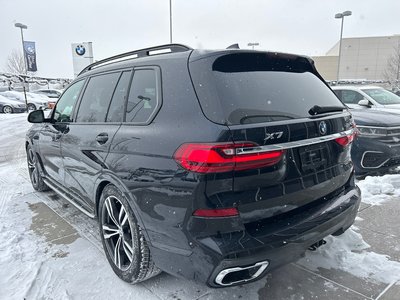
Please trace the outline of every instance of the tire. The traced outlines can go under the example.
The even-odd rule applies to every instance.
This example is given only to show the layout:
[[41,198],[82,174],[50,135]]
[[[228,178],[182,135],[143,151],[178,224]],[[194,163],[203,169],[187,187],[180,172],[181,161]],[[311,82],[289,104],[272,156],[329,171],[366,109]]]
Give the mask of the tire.
[[33,111],[37,110],[36,105],[32,103],[28,103],[28,107],[27,105],[28,109],[28,110],[32,110]]
[[29,144],[26,151],[27,153],[27,159],[29,175],[32,185],[35,190],[40,192],[49,190],[48,186],[44,183],[42,176],[40,175],[38,159],[31,146]]
[[[153,277],[161,272],[155,265],[153,261],[143,233],[141,229],[138,225],[132,209],[124,195],[113,185],[109,184],[103,190],[99,203],[98,216],[100,233],[104,250],[108,261],[116,275],[123,280],[132,284],[138,283]],[[119,250],[116,251],[117,246]]]
[[2,112],[6,114],[10,114],[13,113],[13,108],[11,106],[7,105],[5,105],[4,107],[3,105]]

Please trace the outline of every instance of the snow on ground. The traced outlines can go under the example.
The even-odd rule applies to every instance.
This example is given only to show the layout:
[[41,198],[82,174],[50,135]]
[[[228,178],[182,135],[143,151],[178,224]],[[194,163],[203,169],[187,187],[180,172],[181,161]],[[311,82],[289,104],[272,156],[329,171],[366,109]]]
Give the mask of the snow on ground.
[[[78,238],[71,244],[58,243],[59,241],[46,242],[44,237],[36,235],[31,226],[32,219],[38,214],[28,208],[41,202],[35,194],[26,194],[21,202],[17,202],[4,211],[0,219],[0,270],[0,299],[72,299],[76,297],[83,299],[93,298],[100,289],[102,299],[121,299],[125,297],[139,299],[157,299],[146,287],[138,285],[134,290],[131,285],[127,284],[115,277],[111,270],[105,257],[97,248],[86,239]],[[18,215],[18,221],[14,217]]]
[[379,205],[392,198],[400,196],[400,174],[389,174],[382,176],[367,176],[364,180],[358,181],[358,185],[362,191],[362,201],[367,204],[374,205]]
[[[164,273],[146,282],[132,286],[120,280],[112,271],[96,238],[91,238],[90,234],[96,235],[97,229],[94,221],[81,221],[87,218],[72,208],[56,202],[48,202],[49,194],[33,192],[27,173],[23,140],[29,125],[26,121],[26,114],[12,115],[0,115],[0,277],[0,299],[116,299],[120,298],[137,299],[257,299],[265,290],[270,276],[252,284],[226,289],[211,289],[187,280],[179,279]],[[331,270],[337,269],[358,277],[386,284],[400,283],[400,263],[383,254],[373,252],[358,231],[358,227],[354,226],[340,237],[326,237],[327,244],[312,252],[307,252],[305,257],[296,263],[302,267],[317,274],[320,268]],[[400,199],[400,174],[377,177],[368,177],[358,182],[361,189],[364,203],[371,205],[380,205]],[[329,290],[335,295],[343,286],[325,278],[320,289],[325,291]],[[58,233],[62,230],[68,231],[61,237],[51,238],[47,233],[51,231]],[[69,213],[68,223],[55,213],[61,214],[57,207]],[[305,291],[303,287],[300,292],[292,291],[302,296]],[[366,222],[365,218],[357,217],[358,222]],[[267,291],[275,287],[268,286]],[[50,219],[54,215],[58,219]]]
[[339,269],[352,274],[357,277],[372,279],[377,282],[381,282],[389,284],[400,280],[400,262],[390,260],[388,256],[368,251],[369,245],[365,242],[360,234],[350,228],[342,235],[338,237],[330,236],[326,238],[327,244],[320,248],[315,252],[307,252],[305,257],[297,262],[304,267],[311,268],[316,271],[320,268],[331,269]]

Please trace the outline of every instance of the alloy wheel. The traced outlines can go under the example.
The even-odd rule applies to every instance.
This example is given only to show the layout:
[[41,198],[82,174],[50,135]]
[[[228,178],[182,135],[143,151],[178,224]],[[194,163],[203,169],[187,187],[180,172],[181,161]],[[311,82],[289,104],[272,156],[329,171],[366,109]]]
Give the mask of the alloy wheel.
[[29,173],[31,181],[34,186],[37,186],[39,178],[38,170],[37,168],[36,157],[32,149],[30,147],[28,150],[27,156]]
[[33,111],[36,110],[36,106],[34,104],[30,103],[28,105],[28,109],[29,111]]
[[108,252],[116,267],[123,271],[127,270],[132,264],[134,253],[132,227],[126,210],[122,202],[113,196],[109,196],[105,200],[101,215],[102,221],[102,231],[105,244]]
[[13,111],[11,107],[9,106],[4,106],[3,108],[3,112],[6,114],[11,114]]

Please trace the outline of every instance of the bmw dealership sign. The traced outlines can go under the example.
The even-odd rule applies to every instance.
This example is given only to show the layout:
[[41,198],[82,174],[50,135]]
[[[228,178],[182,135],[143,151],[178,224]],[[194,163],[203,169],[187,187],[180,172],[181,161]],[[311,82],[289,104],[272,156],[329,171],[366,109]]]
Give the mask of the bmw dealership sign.
[[80,43],[72,43],[71,47],[72,51],[73,60],[74,76],[76,77],[82,69],[83,69],[88,65],[92,63],[93,63],[93,55],[92,42],[84,42]]

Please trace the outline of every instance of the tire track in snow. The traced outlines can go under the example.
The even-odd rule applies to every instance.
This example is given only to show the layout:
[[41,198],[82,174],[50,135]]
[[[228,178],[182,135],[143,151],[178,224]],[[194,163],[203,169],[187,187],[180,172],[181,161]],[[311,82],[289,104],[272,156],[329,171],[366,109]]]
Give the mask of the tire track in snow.
[[11,195],[11,194],[8,190],[4,189],[1,189],[0,192],[0,216],[2,216],[5,210],[6,203],[7,199],[9,199]]

